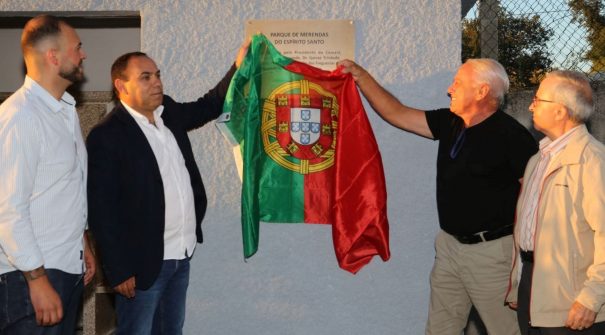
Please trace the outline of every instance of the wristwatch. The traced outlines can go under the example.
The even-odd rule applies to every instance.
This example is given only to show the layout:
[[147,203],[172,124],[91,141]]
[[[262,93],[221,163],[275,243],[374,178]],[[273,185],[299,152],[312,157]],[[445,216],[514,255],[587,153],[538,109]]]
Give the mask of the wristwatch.
[[31,281],[39,278],[46,275],[45,269],[44,266],[41,266],[37,268],[30,271],[24,271],[22,272],[24,276],[27,281]]

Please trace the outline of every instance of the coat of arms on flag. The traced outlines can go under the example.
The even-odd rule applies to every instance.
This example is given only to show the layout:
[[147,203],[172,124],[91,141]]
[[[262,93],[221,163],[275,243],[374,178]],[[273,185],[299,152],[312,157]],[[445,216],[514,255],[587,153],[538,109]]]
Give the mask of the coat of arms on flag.
[[275,89],[264,101],[262,117],[261,132],[264,149],[268,156],[281,166],[290,170],[305,174],[316,172],[329,168],[334,164],[334,157],[337,125],[338,119],[338,104],[334,95],[317,84],[304,80],[288,82]]

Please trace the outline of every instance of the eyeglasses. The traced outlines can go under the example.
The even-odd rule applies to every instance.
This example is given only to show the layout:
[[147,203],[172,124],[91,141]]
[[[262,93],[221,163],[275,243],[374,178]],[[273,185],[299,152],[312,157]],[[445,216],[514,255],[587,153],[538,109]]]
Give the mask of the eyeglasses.
[[536,96],[534,96],[532,100],[532,103],[535,104],[538,102],[555,103],[559,103],[554,101],[541,99]]

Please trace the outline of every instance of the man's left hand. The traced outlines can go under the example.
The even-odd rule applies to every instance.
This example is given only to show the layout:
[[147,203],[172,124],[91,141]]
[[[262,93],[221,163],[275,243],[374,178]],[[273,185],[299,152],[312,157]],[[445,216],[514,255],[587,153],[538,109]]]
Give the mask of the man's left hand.
[[595,320],[596,316],[596,312],[592,311],[581,304],[575,300],[568,314],[568,317],[565,326],[573,330],[582,330],[592,326]]
[[235,64],[237,68],[239,68],[245,57],[247,53],[251,42],[251,38],[248,38],[241,46],[239,50],[238,54],[236,58]]

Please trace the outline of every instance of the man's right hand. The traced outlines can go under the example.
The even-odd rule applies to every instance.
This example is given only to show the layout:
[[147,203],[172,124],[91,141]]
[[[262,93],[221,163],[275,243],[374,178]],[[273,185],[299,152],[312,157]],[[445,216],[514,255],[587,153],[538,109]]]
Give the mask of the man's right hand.
[[342,72],[345,73],[351,73],[351,74],[356,82],[367,73],[367,71],[353,61],[346,59],[340,61],[336,63],[338,67],[342,67]]
[[59,323],[63,317],[63,308],[61,300],[58,294],[48,279],[49,278],[45,275],[38,278],[28,281],[30,297],[36,316],[37,324],[41,326],[50,326]]
[[432,139],[433,135],[426,118],[425,112],[402,104],[399,100],[384,88],[363,68],[351,60],[345,59],[337,62],[337,66],[342,68],[342,73],[350,73],[361,91],[372,107],[380,116],[392,125],[401,129]]
[[115,287],[114,288],[115,291],[127,298],[133,298],[135,295],[135,289],[136,285],[134,276],[132,276],[125,281]]

